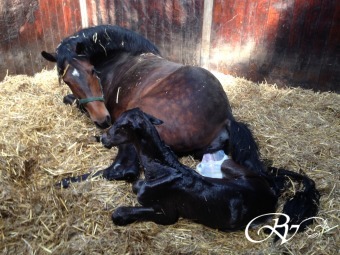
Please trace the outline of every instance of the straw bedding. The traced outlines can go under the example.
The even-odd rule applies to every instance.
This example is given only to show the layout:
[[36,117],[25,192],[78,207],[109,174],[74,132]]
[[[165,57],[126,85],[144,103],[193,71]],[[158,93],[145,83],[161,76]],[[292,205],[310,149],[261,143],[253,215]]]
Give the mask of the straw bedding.
[[[170,226],[162,226],[151,223],[138,223],[123,227],[114,226],[109,217],[114,209],[121,205],[133,205],[137,202],[130,185],[124,182],[108,181],[100,179],[77,184],[66,190],[57,189],[52,185],[63,177],[79,174],[104,168],[110,164],[116,153],[116,149],[108,150],[94,141],[93,136],[100,133],[86,116],[80,113],[75,107],[65,106],[62,102],[62,97],[68,93],[68,87],[58,85],[55,71],[41,71],[32,77],[18,75],[7,77],[0,84],[0,250],[3,254],[284,254],[335,254],[339,247],[339,194],[340,134],[340,96],[333,93],[315,93],[311,91],[299,89],[279,89],[273,85],[252,83],[240,78],[218,75],[228,95],[236,118],[249,124],[260,146],[262,157],[271,160],[274,165],[297,171],[302,170],[315,180],[322,196],[319,216],[327,220],[327,228],[310,238],[311,230],[297,235],[284,245],[274,244],[269,240],[256,244],[249,242],[245,237],[244,231],[225,233],[182,219],[177,224]],[[184,163],[194,167],[196,163],[191,157],[182,159]]]

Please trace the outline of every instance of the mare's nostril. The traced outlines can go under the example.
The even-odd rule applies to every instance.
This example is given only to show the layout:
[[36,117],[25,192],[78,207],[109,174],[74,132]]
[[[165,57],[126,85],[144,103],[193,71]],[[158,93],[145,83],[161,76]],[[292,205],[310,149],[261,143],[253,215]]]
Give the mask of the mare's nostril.
[[108,117],[104,117],[106,118],[102,120],[104,121],[98,122],[99,121],[94,121],[94,123],[97,127],[101,129],[105,129],[111,126],[111,120],[110,116],[106,116]]
[[106,118],[106,123],[110,125],[111,125],[111,117],[108,115]]

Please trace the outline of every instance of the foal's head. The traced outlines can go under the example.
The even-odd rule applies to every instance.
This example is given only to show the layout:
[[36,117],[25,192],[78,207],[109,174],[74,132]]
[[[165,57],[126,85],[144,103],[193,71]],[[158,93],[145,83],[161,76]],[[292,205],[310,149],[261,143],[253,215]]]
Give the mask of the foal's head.
[[102,135],[101,140],[104,146],[108,148],[122,144],[127,143],[133,143],[138,140],[139,141],[147,137],[152,137],[152,139],[159,137],[157,130],[152,125],[159,125],[164,122],[148,114],[143,112],[138,108],[134,108],[125,112],[119,117],[108,131]]
[[93,65],[85,57],[77,56],[69,57],[62,59],[58,59],[58,55],[49,53],[43,51],[42,56],[46,59],[52,62],[57,62],[57,64],[59,79],[62,79],[69,87],[74,95],[78,100],[79,105],[85,108],[89,114],[92,121],[100,128],[106,128],[110,126],[111,122],[111,118],[104,102],[104,97],[101,84]]

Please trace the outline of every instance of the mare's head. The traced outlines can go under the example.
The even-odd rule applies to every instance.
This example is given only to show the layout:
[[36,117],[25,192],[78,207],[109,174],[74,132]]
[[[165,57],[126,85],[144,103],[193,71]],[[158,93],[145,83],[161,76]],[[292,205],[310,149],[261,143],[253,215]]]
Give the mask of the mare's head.
[[108,128],[111,124],[111,117],[105,105],[103,93],[100,80],[93,65],[90,62],[85,56],[78,55],[75,53],[62,54],[58,52],[57,54],[44,52],[43,50],[42,55],[46,60],[57,63],[58,75],[60,80],[62,79],[69,87],[74,95],[78,100],[79,105],[87,111],[92,121],[100,128]]
[[164,122],[148,114],[143,112],[138,108],[134,108],[125,112],[119,117],[108,131],[102,135],[101,140],[104,146],[108,148],[122,144],[131,142],[138,141],[143,137],[158,137],[158,133],[153,125],[159,125]]

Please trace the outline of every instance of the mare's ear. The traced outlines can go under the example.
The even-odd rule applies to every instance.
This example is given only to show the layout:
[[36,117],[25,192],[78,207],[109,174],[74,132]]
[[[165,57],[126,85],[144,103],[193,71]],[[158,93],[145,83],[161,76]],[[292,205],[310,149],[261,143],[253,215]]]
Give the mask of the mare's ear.
[[163,121],[151,115],[144,112],[145,115],[150,121],[153,125],[160,125],[164,123]]
[[49,53],[45,51],[42,51],[41,53],[42,57],[43,57],[47,60],[51,62],[57,62],[56,55],[55,53]]
[[76,49],[75,51],[77,55],[81,55],[84,54],[85,49],[85,45],[83,43],[79,42],[76,44]]

